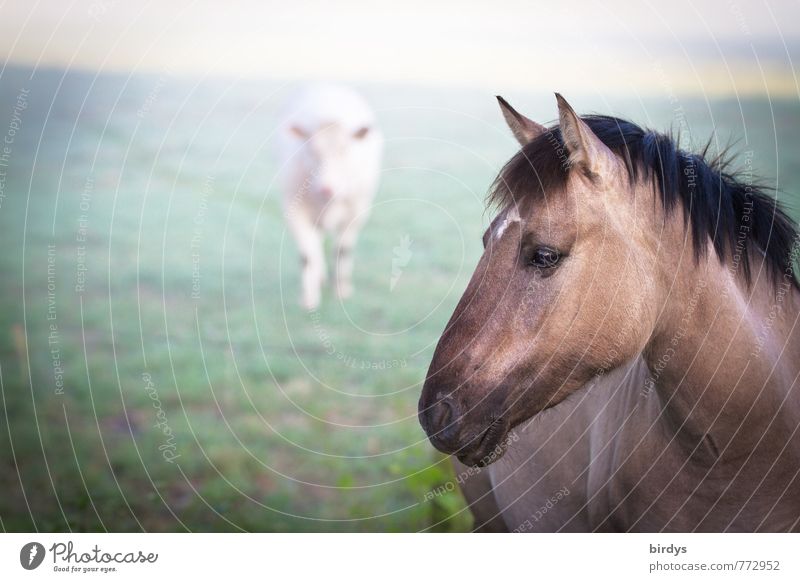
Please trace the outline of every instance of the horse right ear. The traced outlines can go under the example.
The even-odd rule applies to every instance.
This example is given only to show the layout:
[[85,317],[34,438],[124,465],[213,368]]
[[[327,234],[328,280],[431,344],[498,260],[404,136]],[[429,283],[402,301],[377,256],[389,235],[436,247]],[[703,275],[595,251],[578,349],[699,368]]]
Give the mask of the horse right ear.
[[529,119],[515,110],[507,101],[500,96],[496,96],[505,119],[512,132],[520,144],[524,146],[546,131],[545,127]]

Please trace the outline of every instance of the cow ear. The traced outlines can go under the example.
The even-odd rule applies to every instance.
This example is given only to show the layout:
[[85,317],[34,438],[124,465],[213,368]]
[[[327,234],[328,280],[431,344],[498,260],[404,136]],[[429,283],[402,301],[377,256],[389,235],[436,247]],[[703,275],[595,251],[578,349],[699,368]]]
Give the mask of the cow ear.
[[576,113],[566,100],[559,93],[555,93],[558,104],[560,128],[565,147],[569,153],[569,161],[570,167],[578,167],[591,178],[608,173],[615,163],[615,155],[611,151]]
[[370,131],[370,127],[368,126],[364,126],[359,129],[353,133],[353,137],[358,140],[364,139],[369,133]]
[[546,131],[545,127],[529,119],[515,110],[505,99],[500,96],[496,96],[505,119],[513,134],[521,145],[524,146]]
[[293,124],[289,127],[289,132],[296,137],[305,140],[309,140],[310,136],[304,129],[297,125]]

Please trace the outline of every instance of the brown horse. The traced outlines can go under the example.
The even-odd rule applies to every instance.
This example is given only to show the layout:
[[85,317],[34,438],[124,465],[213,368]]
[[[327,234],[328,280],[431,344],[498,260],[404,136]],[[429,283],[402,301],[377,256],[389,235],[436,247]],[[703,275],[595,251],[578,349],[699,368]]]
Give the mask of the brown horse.
[[484,253],[437,346],[420,399],[419,419],[436,449],[458,456],[463,490],[480,530],[551,531],[791,531],[800,529],[800,288],[793,268],[798,250],[797,230],[775,200],[745,175],[732,173],[726,159],[684,152],[670,136],[644,130],[628,121],[604,116],[579,117],[558,94],[559,124],[549,129],[532,122],[499,98],[505,118],[522,147],[501,172],[490,195],[501,211],[484,235]]

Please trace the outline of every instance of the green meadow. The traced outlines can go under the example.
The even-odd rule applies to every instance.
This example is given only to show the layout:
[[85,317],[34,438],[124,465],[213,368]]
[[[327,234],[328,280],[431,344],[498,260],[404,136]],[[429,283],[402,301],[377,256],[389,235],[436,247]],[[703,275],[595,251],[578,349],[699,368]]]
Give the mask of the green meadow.
[[[282,221],[273,146],[278,109],[295,85],[272,82],[245,82],[8,69],[0,77],[0,140],[19,113],[6,162],[0,210],[0,382],[3,412],[0,421],[0,525],[6,531],[469,531],[472,521],[456,489],[448,460],[428,444],[416,418],[417,400],[433,350],[481,252],[481,235],[493,212],[483,202],[493,177],[515,149],[491,94],[467,89],[361,86],[376,110],[386,139],[382,183],[356,251],[355,295],[342,304],[327,289],[320,309],[309,314],[299,307],[299,261]],[[617,114],[654,128],[682,128],[686,144],[701,144],[713,133],[722,146],[732,140],[756,173],[775,184],[796,219],[800,186],[800,107],[789,102],[651,98],[646,99],[567,96],[579,111]],[[555,118],[555,98],[544,93],[507,95],[514,105],[543,123]]]

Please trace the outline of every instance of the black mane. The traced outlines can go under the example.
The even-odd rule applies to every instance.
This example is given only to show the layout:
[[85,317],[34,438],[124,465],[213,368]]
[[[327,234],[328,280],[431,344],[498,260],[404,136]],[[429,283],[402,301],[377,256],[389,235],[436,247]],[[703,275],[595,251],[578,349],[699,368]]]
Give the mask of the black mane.
[[[694,256],[697,260],[705,254],[707,238],[711,240],[720,260],[739,255],[746,282],[751,283],[751,256],[764,255],[768,270],[775,281],[786,275],[795,287],[800,288],[793,266],[793,250],[798,234],[797,227],[764,185],[752,183],[752,178],[730,170],[732,161],[725,152],[712,159],[707,158],[708,144],[699,155],[682,151],[672,136],[645,130],[631,122],[608,116],[587,116],[581,118],[605,145],[625,163],[631,183],[643,179],[652,181],[664,207],[669,213],[680,203],[692,234]],[[560,190],[566,186],[569,169],[566,161],[568,157],[559,128],[555,126],[526,145],[502,169],[490,191],[490,202],[505,206],[524,197]]]

